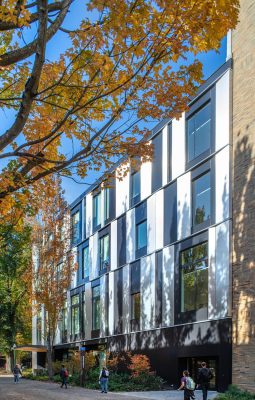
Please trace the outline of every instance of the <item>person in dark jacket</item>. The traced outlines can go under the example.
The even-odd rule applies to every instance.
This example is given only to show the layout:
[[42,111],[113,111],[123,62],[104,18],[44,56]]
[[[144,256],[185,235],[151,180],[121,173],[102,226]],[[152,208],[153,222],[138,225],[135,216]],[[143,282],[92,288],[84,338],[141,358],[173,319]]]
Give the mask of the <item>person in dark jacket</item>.
[[198,376],[198,383],[200,388],[201,388],[203,395],[203,400],[207,400],[207,398],[210,380],[213,378],[213,375],[211,371],[207,366],[205,362],[202,362],[201,364],[201,368],[199,369]]
[[99,378],[99,382],[101,387],[101,393],[107,393],[108,389],[108,385],[109,373],[105,366],[104,366],[100,372]]
[[18,365],[16,364],[13,370],[14,379],[14,383],[19,383],[19,377],[22,376],[21,370],[20,369]]
[[62,381],[61,387],[62,389],[64,385],[67,390],[67,385],[68,373],[67,368],[66,370],[65,365],[62,365],[60,372],[60,376]]

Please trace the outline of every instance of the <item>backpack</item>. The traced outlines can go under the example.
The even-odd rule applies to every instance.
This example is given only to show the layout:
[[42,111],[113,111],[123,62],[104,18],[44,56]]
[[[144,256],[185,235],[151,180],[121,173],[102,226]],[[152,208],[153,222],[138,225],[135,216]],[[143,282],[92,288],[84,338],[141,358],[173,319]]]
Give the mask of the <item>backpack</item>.
[[103,378],[107,378],[109,374],[108,375],[108,371],[104,370],[102,370],[101,377]]
[[67,369],[64,371],[64,377],[66,377],[66,379],[69,375]]
[[187,377],[186,380],[186,389],[191,390],[193,391],[195,388],[195,383],[191,377]]
[[200,379],[202,382],[209,383],[209,382],[213,377],[213,375],[210,369],[206,368],[202,368],[200,371]]

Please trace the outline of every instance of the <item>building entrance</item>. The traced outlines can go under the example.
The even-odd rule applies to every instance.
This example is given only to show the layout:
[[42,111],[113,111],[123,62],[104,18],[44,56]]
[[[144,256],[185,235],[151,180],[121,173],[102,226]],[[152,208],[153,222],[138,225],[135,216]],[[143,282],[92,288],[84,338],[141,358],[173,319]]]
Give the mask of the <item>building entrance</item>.
[[215,357],[191,357],[187,358],[180,358],[179,361],[179,374],[181,377],[183,370],[187,369],[194,380],[197,383],[197,379],[199,368],[201,368],[201,364],[203,361],[206,362],[208,369],[209,367],[212,371],[214,376],[210,381],[210,387],[209,385],[210,390],[217,390],[217,386],[218,366],[218,359]]

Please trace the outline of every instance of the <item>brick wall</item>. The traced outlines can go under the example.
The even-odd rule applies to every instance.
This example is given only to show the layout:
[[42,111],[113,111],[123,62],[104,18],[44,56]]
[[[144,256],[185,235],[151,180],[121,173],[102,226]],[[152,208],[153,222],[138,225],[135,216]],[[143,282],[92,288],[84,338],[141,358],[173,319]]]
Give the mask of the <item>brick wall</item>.
[[233,250],[233,382],[241,387],[255,392],[255,0],[241,0],[240,21],[232,36],[233,54]]

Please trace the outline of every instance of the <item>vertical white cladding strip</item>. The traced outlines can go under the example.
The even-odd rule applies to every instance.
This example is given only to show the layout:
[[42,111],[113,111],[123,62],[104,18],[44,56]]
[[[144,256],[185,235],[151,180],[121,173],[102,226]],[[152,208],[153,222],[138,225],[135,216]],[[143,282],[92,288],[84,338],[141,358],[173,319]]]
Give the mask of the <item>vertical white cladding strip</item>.
[[71,334],[71,300],[70,291],[67,291],[67,296],[66,300],[67,304],[67,334],[68,342]]
[[93,213],[93,198],[92,193],[88,193],[90,194],[86,195],[86,237],[89,237],[91,234],[92,236],[92,231]]
[[156,216],[155,212],[156,206],[156,193],[154,193],[147,201],[147,252],[150,253],[154,251],[155,251],[156,239]]
[[90,280],[92,280],[98,277],[98,260],[99,256],[98,251],[98,232],[97,232],[92,236],[90,237],[89,242],[90,262],[91,260],[90,264],[91,268],[90,267],[90,272],[89,276]]
[[185,172],[185,114],[184,112],[179,120],[173,119],[172,124],[172,179],[174,179],[181,175],[181,174]]
[[[121,171],[120,169],[117,169],[116,174],[116,217],[120,216],[122,214],[128,210],[129,206],[129,195],[130,187],[129,189],[130,183],[130,173],[128,172],[126,176],[122,177],[120,181],[118,177],[122,176]],[[127,168],[130,166],[127,164],[122,168]]]
[[126,259],[127,263],[129,263],[135,260],[135,210],[134,208],[126,212]]
[[111,270],[113,270],[117,269],[117,220],[116,220],[111,223],[111,232],[110,241],[111,245],[110,262],[110,266]]
[[189,172],[177,179],[177,234],[178,240],[185,238],[191,234],[191,173]]
[[170,326],[174,325],[174,246],[170,246],[163,249],[163,257],[162,280],[162,322],[163,326]]
[[106,320],[106,279],[106,275],[102,275],[100,278],[100,336],[103,337],[105,336]]
[[108,313],[109,323],[108,321],[109,331],[109,335],[113,335],[114,333],[114,299],[115,295],[114,290],[114,272],[110,272],[109,275],[109,296],[108,305],[109,303]]
[[167,184],[168,180],[168,173],[169,167],[168,162],[169,158],[168,153],[169,148],[168,139],[168,125],[167,125],[163,128],[162,135],[162,184],[163,186]]
[[129,332],[130,322],[130,266],[126,264],[123,268],[123,332],[124,334]]
[[148,162],[142,163],[141,166],[140,178],[141,180],[141,200],[143,200],[151,195],[151,178],[152,168],[152,164],[149,160]]
[[32,319],[32,343],[33,345],[37,345],[37,317],[36,308],[37,307],[33,308]]
[[230,165],[229,154],[229,146],[227,146],[215,156],[215,222],[219,223],[229,218],[229,209],[230,205],[229,192]]
[[229,315],[230,305],[231,307],[230,288],[230,254],[229,237],[230,225],[229,221],[227,221],[217,226],[216,227],[216,263],[215,267],[216,285],[216,318],[223,318]]
[[92,321],[92,296],[91,283],[89,282],[87,283],[85,283],[85,339],[91,339]]
[[214,319],[216,316],[216,291],[215,270],[215,258],[216,246],[215,237],[216,231],[215,227],[211,227],[208,231],[208,319]]
[[[76,270],[73,274],[71,279],[71,283],[70,287],[73,288],[75,288],[77,286],[78,270]],[[72,250],[72,263],[74,264],[78,263],[78,252],[77,247],[74,247]]]
[[85,211],[84,207],[85,201],[87,199],[83,198],[81,204],[82,204],[81,215],[81,223],[80,221],[81,225],[82,235],[82,239],[85,239],[86,235],[85,228],[86,230],[86,223],[84,222],[86,215],[85,217],[84,209]]
[[155,221],[156,235],[155,242],[156,240],[155,246],[156,244],[155,249],[157,250],[162,248],[163,247],[163,243],[164,223],[164,190],[162,189],[157,192],[156,191],[155,210],[155,217],[156,215]]
[[146,257],[141,258],[141,325],[142,329],[149,329],[155,327],[155,252],[151,255]]
[[100,223],[102,228],[104,225],[104,212],[105,214],[104,208],[105,204],[104,200],[105,192],[102,187],[101,190],[101,208]]
[[215,150],[217,151],[222,148],[229,143],[230,135],[230,71],[228,70],[219,80],[216,84],[216,120],[215,137]]

